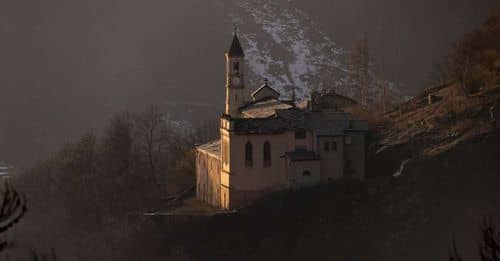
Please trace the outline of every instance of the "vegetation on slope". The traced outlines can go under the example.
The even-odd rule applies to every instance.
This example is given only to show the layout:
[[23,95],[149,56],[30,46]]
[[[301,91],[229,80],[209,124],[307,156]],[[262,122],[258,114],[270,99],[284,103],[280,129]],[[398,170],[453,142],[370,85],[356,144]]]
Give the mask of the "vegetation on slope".
[[462,141],[490,132],[495,127],[493,123],[500,104],[500,9],[495,9],[481,27],[475,31],[466,35],[454,45],[448,57],[446,65],[437,73],[436,86],[426,89],[419,95],[385,115],[388,119],[380,135],[381,139],[380,146],[389,147],[401,144],[411,143],[422,150],[423,154],[430,155],[438,154],[449,149]]
[[[476,225],[486,216],[499,215],[500,195],[496,185],[500,182],[498,172],[500,168],[500,133],[496,132],[457,145],[454,149],[432,157],[417,158],[409,162],[400,177],[394,179],[393,173],[371,169],[371,178],[365,182],[349,181],[340,181],[332,184],[292,193],[277,193],[235,214],[224,214],[211,217],[201,216],[160,216],[139,218],[130,225],[136,229],[130,231],[129,238],[134,239],[120,246],[119,260],[136,260],[140,258],[151,260],[165,259],[172,260],[300,260],[308,259],[321,260],[447,260],[450,243],[455,239],[461,255],[468,260],[475,260],[479,236]],[[384,157],[390,154],[388,150],[380,153]]]
[[194,156],[191,150],[195,142],[210,138],[215,133],[207,126],[199,126],[196,131],[186,131],[172,123],[154,106],[140,113],[119,113],[114,116],[102,136],[90,133],[71,143],[55,153],[50,158],[39,163],[29,171],[13,179],[18,189],[26,194],[30,207],[25,219],[12,236],[18,246],[10,250],[10,257],[14,252],[24,257],[29,249],[38,249],[45,252],[53,247],[63,260],[69,257],[86,260],[99,258],[110,260],[113,251],[105,242],[111,243],[125,236],[124,228],[130,213],[141,213],[158,208],[165,204],[166,200],[194,183]]

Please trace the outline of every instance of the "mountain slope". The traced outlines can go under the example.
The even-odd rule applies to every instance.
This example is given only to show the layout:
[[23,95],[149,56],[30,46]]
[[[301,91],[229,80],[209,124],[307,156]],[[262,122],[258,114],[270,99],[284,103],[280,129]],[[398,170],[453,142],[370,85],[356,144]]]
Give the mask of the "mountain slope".
[[277,1],[253,0],[251,1],[235,1],[230,15],[233,21],[241,28],[246,55],[251,72],[251,80],[255,86],[263,78],[270,80],[274,87],[283,94],[290,95],[291,88],[295,88],[297,97],[302,98],[308,95],[310,88],[332,87],[335,80],[332,76],[334,72],[343,72],[345,69],[340,60],[344,51],[335,44],[331,39],[321,32],[308,15],[296,7],[289,1]]

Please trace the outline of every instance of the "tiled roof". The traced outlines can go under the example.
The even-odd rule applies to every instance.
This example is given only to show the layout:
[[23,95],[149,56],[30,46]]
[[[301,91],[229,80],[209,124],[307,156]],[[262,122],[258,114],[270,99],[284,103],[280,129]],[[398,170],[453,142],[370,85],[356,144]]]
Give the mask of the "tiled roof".
[[202,145],[197,146],[197,150],[209,154],[218,158],[220,158],[221,152],[221,144],[220,139],[216,140],[215,140]]
[[277,117],[284,119],[288,121],[295,122],[295,123],[304,122],[304,120],[308,112],[302,109],[294,108],[291,108],[287,109],[282,109],[276,110],[276,113]]
[[252,118],[248,118],[238,119],[234,120],[234,128],[237,133],[256,134],[271,134],[282,133],[291,128],[289,125],[284,119],[273,117],[275,118],[258,118],[254,119]]
[[314,129],[318,135],[338,135],[343,133],[343,131],[349,127],[349,115],[344,113],[329,113],[315,112],[317,113],[312,113],[308,115],[306,120],[308,129]]
[[262,100],[253,102],[246,105],[240,109],[241,113],[247,118],[268,118],[275,115],[277,110],[288,109],[293,107],[291,104],[283,101],[281,101],[275,98],[267,98]]
[[322,95],[322,97],[331,97],[348,101],[354,104],[357,103],[354,99],[344,96],[334,92],[335,91],[331,91],[327,93]]
[[317,99],[313,99],[311,106],[314,111],[342,111],[346,107],[356,104],[356,101],[348,97],[343,96],[338,94],[333,91],[331,91],[325,94],[320,94],[318,93],[312,94]]
[[[281,133],[286,131],[303,130],[314,130],[317,135],[325,136],[334,135],[342,135],[347,131],[367,131],[368,127],[365,121],[354,118],[351,114],[343,112],[311,112],[306,110],[295,108],[290,105],[290,108],[281,109],[271,106],[265,106],[254,111],[245,111],[244,114],[248,117],[241,119],[235,119],[235,129],[237,132],[261,134],[264,133]],[[253,117],[248,116],[251,112]],[[270,109],[273,109],[272,114]]]

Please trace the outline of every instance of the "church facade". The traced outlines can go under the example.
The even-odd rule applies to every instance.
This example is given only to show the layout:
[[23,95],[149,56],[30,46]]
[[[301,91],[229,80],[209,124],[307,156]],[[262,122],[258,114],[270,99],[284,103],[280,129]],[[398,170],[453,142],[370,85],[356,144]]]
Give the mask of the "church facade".
[[280,99],[280,94],[266,82],[251,93],[250,97],[245,97],[245,80],[244,53],[237,35],[235,33],[230,49],[226,54],[226,88],[225,111],[220,120],[220,139],[198,146],[196,160],[196,195],[197,199],[223,209],[237,208],[274,191],[288,189],[294,190],[344,178],[363,179],[365,172],[367,123],[341,110],[347,106],[353,105],[355,101],[333,93],[320,94],[313,92],[306,106],[300,106],[293,100]]

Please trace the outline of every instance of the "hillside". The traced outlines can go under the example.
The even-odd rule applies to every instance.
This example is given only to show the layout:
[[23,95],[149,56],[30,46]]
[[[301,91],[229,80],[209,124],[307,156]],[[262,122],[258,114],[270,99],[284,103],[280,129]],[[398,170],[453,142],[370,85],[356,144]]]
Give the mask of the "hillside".
[[[433,157],[421,156],[409,162],[401,176],[397,178],[392,177],[393,172],[382,172],[372,169],[377,175],[363,183],[345,181],[300,192],[276,194],[236,214],[228,214],[211,217],[146,217],[134,222],[129,226],[142,229],[131,231],[129,237],[137,240],[122,245],[124,251],[119,260],[134,260],[145,255],[158,258],[167,256],[171,260],[274,260],[298,260],[327,258],[331,260],[446,260],[449,247],[454,237],[466,260],[476,260],[477,224],[485,216],[500,214],[500,191],[497,186],[500,182],[500,132],[494,132],[459,144],[454,149]],[[389,149],[379,155],[390,154]]]
[[426,155],[435,155],[450,149],[459,143],[492,131],[493,127],[491,121],[490,109],[500,103],[500,85],[495,85],[476,93],[465,96],[458,82],[451,82],[443,85],[427,89],[419,95],[385,115],[388,119],[380,134],[379,151],[402,144],[410,143]]
[[334,72],[345,74],[346,67],[342,62],[345,51],[317,27],[309,15],[299,9],[291,1],[279,1],[254,0],[250,1],[237,1],[230,6],[230,16],[234,23],[240,27],[250,75],[250,89],[255,88],[263,78],[267,78],[279,92],[286,96],[291,95],[291,87],[296,88],[296,93],[298,100],[307,97],[310,86],[328,86],[332,84],[331,76]]
[[[387,113],[385,122],[373,138],[368,163],[367,179],[362,182],[345,180],[320,187],[293,193],[285,192],[275,194],[239,212],[211,216],[154,216],[138,217],[130,226],[141,229],[132,230],[129,238],[134,238],[147,243],[147,248],[135,241],[117,243],[118,247],[125,250],[119,257],[134,260],[146,252],[153,257],[167,257],[174,260],[275,260],[303,260],[308,258],[338,260],[447,260],[448,250],[454,240],[465,260],[477,260],[478,223],[485,217],[494,217],[500,214],[500,146],[500,130],[491,123],[490,109],[500,97],[500,88],[492,86],[474,94],[464,95],[456,83],[451,82],[428,89],[394,111]],[[433,100],[429,105],[429,94]]]
[[[92,259],[115,260],[226,260],[230,259],[247,260],[303,260],[315,252],[315,259],[326,258],[345,260],[446,260],[448,248],[454,237],[466,260],[475,260],[478,223],[483,217],[500,215],[500,193],[497,187],[500,182],[500,134],[489,119],[490,108],[499,97],[499,87],[492,85],[466,97],[453,82],[428,89],[397,109],[370,123],[376,132],[371,136],[366,180],[362,182],[343,180],[329,185],[293,193],[277,193],[239,212],[199,216],[192,215],[152,216],[143,214],[163,206],[170,195],[163,195],[152,178],[142,142],[145,120],[152,116],[147,111],[133,115],[119,114],[111,121],[104,136],[87,135],[74,144],[70,144],[19,181],[19,188],[26,192],[31,206],[23,224],[15,229],[10,237],[18,245],[12,250],[21,252],[28,248],[45,250],[56,246],[57,253],[66,260]],[[184,174],[193,172],[193,155],[176,155],[185,150],[174,146],[160,158],[173,160],[171,165],[164,161],[157,173],[169,173],[166,182],[168,193],[178,193],[194,181]],[[165,142],[192,147],[192,141],[182,124],[169,120],[164,122],[170,134]],[[428,104],[428,94],[432,94],[433,102]],[[368,117],[372,114],[365,112],[359,114]],[[206,209],[207,213],[213,214],[213,209]],[[208,125],[201,130],[208,131]]]
[[[344,180],[329,185],[293,193],[277,193],[242,211],[211,216],[150,216],[142,214],[158,207],[160,197],[151,191],[152,186],[146,186],[149,178],[147,167],[141,159],[141,151],[123,150],[119,137],[135,139],[141,135],[129,136],[114,128],[129,126],[131,134],[140,122],[122,126],[121,121],[113,121],[107,135],[90,150],[94,157],[105,159],[97,162],[89,169],[85,168],[88,159],[80,156],[90,144],[84,140],[63,151],[31,174],[38,178],[23,186],[33,204],[22,225],[15,229],[11,237],[22,251],[26,247],[45,250],[55,246],[58,254],[66,260],[90,259],[117,260],[230,260],[304,260],[314,254],[313,259],[362,260],[446,260],[449,247],[454,238],[465,260],[475,260],[478,223],[483,217],[500,215],[500,147],[500,132],[491,126],[488,115],[491,102],[481,103],[487,98],[495,100],[498,96],[498,88],[493,88],[468,96],[448,96],[454,88],[452,84],[431,90],[437,100],[429,105],[425,103],[425,92],[394,112],[388,114],[378,133],[372,137],[368,164],[367,179],[362,182]],[[132,169],[123,173],[116,163],[122,158],[132,160]],[[56,184],[51,180],[59,176],[71,178]],[[175,166],[192,169],[192,160]],[[413,120],[427,120],[434,124],[413,124]],[[457,100],[462,103],[456,110],[448,104]],[[177,175],[171,175],[169,180],[179,182]],[[118,146],[102,146],[112,141]],[[458,116],[449,121],[450,112]],[[181,182],[187,184],[193,181],[184,178]],[[109,214],[110,206],[114,208],[116,213]],[[27,188],[41,190],[37,194]],[[454,131],[460,134],[446,135]]]

